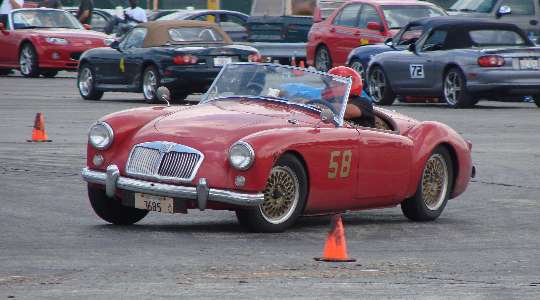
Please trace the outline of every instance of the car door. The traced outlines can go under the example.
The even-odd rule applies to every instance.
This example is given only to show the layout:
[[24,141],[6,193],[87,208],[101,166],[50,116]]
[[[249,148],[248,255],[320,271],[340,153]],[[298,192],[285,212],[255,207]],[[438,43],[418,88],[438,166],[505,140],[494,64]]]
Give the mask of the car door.
[[22,33],[13,30],[11,23],[7,17],[7,15],[3,15],[0,22],[4,23],[5,29],[4,31],[0,32],[0,65],[9,66],[18,65],[18,50],[19,42],[22,37]]
[[329,30],[329,33],[327,41],[327,45],[334,65],[345,65],[349,52],[360,45],[360,30],[358,27],[358,20],[362,6],[360,3],[353,3],[344,7],[336,17],[333,22]]
[[[538,0],[500,0],[495,7],[495,17],[499,19],[502,22],[515,24],[516,25],[527,32],[531,36],[537,37],[540,36],[540,26],[538,16],[539,3]],[[504,15],[497,15],[503,5],[511,9],[511,13]]]
[[408,187],[411,173],[412,155],[413,144],[410,139],[396,133],[388,131],[375,130],[371,128],[358,127],[360,138],[360,144],[358,150],[358,171],[356,195],[357,203],[360,207],[370,207],[391,204],[404,195]]
[[97,80],[99,84],[110,85],[117,85],[126,84],[127,81],[125,77],[126,75],[125,61],[126,51],[134,41],[132,37],[133,35],[133,31],[138,28],[134,28],[125,35],[118,45],[117,49],[108,49],[102,52],[94,58],[93,64],[96,66]]
[[120,69],[122,81],[121,84],[132,86],[136,86],[140,80],[141,73],[143,72],[142,67],[144,60],[144,53],[150,50],[147,48],[143,48],[143,44],[147,34],[147,28],[139,27],[141,28],[134,28],[131,32],[128,40],[122,45],[122,49],[123,69]]
[[219,25],[230,37],[234,41],[240,42],[247,41],[248,33],[247,34],[246,22],[244,19],[236,15],[228,13],[222,13],[218,15],[219,19],[218,21]]
[[[387,36],[384,34],[385,28],[380,14],[374,6],[368,4],[364,4],[360,13],[359,20],[360,38],[359,45],[375,44],[384,42]],[[368,23],[374,23],[379,24],[381,30],[373,30],[368,28]],[[350,48],[349,52],[352,50]]]

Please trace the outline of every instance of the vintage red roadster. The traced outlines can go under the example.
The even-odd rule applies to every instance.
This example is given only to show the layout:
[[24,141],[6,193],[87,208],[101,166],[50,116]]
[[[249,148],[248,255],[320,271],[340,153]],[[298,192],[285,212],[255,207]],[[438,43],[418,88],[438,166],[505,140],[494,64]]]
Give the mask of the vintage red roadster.
[[99,217],[112,224],[133,224],[145,217],[149,211],[165,213],[186,213],[190,209],[236,210],[238,221],[252,231],[277,232],[287,229],[302,215],[328,214],[348,211],[400,205],[405,216],[414,221],[428,221],[437,219],[450,199],[463,194],[474,172],[471,156],[471,145],[449,126],[436,122],[421,122],[391,111],[375,108],[376,128],[362,127],[343,120],[351,84],[350,79],[319,72],[278,65],[247,63],[232,63],[224,67],[200,103],[195,106],[161,106],[132,109],[105,116],[92,126],[89,132],[87,167],[83,169],[82,176],[87,183],[90,203]]

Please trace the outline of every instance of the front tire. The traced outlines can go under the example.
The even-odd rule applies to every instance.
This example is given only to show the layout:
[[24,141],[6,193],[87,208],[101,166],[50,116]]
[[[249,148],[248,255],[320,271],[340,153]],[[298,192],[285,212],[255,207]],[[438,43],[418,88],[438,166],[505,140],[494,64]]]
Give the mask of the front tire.
[[147,104],[155,104],[161,101],[158,99],[156,91],[159,86],[160,82],[160,76],[158,71],[155,66],[149,66],[143,71],[142,82],[142,86],[144,98]]
[[100,100],[104,93],[101,91],[97,91],[95,87],[95,73],[91,65],[87,64],[83,64],[79,69],[77,81],[77,84],[81,97],[86,100]]
[[401,209],[405,216],[411,220],[421,222],[428,221],[432,221],[438,218],[444,209],[450,196],[453,184],[453,166],[451,157],[448,150],[442,146],[438,146],[432,153],[426,162],[415,195],[401,203]]
[[56,70],[43,70],[42,72],[41,70],[41,75],[46,78],[54,78],[58,73],[58,71]]
[[465,108],[472,107],[478,102],[467,90],[466,83],[466,79],[463,73],[460,69],[456,68],[452,68],[446,72],[443,81],[443,93],[442,97],[449,107],[454,108]]
[[352,68],[354,70],[361,76],[363,84],[365,84],[366,80],[366,77],[364,65],[362,64],[360,60],[356,59],[352,59],[349,65],[351,69]]
[[395,100],[396,96],[391,87],[386,75],[384,71],[381,67],[377,66],[370,71],[369,78],[368,82],[369,92],[375,104],[385,106],[389,106],[393,104]]
[[148,211],[130,207],[124,206],[121,204],[119,199],[115,198],[110,198],[106,195],[105,191],[88,185],[88,194],[91,205],[97,215],[107,222],[117,225],[131,225],[143,219],[148,213]]
[[282,232],[294,224],[303,211],[307,197],[308,185],[307,174],[301,162],[293,154],[285,154],[276,162],[271,171],[264,193],[265,197],[264,203],[258,207],[253,209],[239,210],[236,213],[239,222],[253,232],[264,232],[269,233]]
[[34,78],[39,76],[40,72],[38,65],[38,57],[35,49],[32,44],[26,43],[22,47],[19,53],[19,65],[21,74],[25,77]]
[[331,69],[333,65],[332,60],[329,49],[326,46],[322,45],[317,48],[315,56],[315,60],[314,64],[316,69],[323,72],[327,72]]

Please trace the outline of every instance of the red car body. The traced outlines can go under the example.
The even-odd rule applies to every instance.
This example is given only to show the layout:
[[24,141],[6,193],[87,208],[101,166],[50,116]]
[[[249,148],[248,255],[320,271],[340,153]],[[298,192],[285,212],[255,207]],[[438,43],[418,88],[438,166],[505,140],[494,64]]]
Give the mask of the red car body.
[[[79,58],[84,51],[94,48],[105,46],[105,40],[108,36],[98,32],[87,30],[82,27],[80,29],[50,28],[15,29],[11,17],[9,17],[4,27],[0,32],[0,69],[16,69],[20,68],[20,61],[21,49],[26,45],[30,45],[34,50],[37,57],[37,67],[42,71],[49,70],[53,71],[64,70],[76,70],[78,66]],[[47,38],[56,38],[67,40],[67,45],[52,44],[47,42]],[[20,9],[12,12],[23,10],[33,10],[31,9]],[[34,11],[48,10],[40,8]]]
[[[384,6],[390,6],[394,7],[403,6],[423,6],[433,8],[440,12],[441,15],[445,15],[444,11],[435,5],[428,2],[412,0],[354,0],[343,4],[340,8],[336,9],[332,15],[322,22],[315,23],[312,27],[308,36],[307,51],[307,61],[308,65],[314,66],[323,71],[333,66],[338,66],[345,65],[349,54],[353,49],[362,46],[372,44],[382,43],[388,38],[392,37],[400,30],[397,28],[390,28],[382,8]],[[344,10],[353,7],[360,7],[355,26],[344,26],[336,22]],[[330,64],[325,68],[318,66],[315,60],[317,52],[324,48],[329,52]],[[371,15],[368,14],[368,8]]]
[[[279,157],[286,153],[292,154],[302,161],[308,177],[308,198],[302,214],[309,215],[394,206],[414,195],[418,187],[426,161],[435,148],[442,145],[451,153],[454,175],[450,198],[454,198],[464,192],[472,175],[471,144],[467,142],[455,131],[443,124],[436,122],[421,122],[391,111],[375,108],[376,115],[390,125],[393,130],[383,130],[371,128],[336,127],[332,124],[324,124],[317,113],[266,101],[238,100],[217,101],[189,107],[147,107],[118,112],[100,119],[114,129],[114,141],[107,150],[98,150],[88,145],[87,168],[83,170],[83,176],[90,187],[105,190],[106,185],[94,179],[106,174],[110,165],[117,165],[121,177],[127,178],[126,165],[135,146],[146,142],[164,141],[186,145],[204,153],[204,161],[191,181],[181,185],[194,188],[203,177],[211,188],[251,195],[261,194],[265,189],[270,172]],[[246,171],[239,171],[231,167],[227,159],[229,147],[239,140],[249,143],[256,150],[255,164]],[[352,150],[350,175],[345,178],[330,178],[329,173],[333,162],[332,152]],[[213,209],[238,210],[238,206],[209,201],[206,208]],[[185,209],[200,208],[197,200],[187,199]],[[234,182],[238,175],[246,179],[245,185],[240,187]],[[94,159],[98,153],[103,159],[99,167],[95,165]],[[124,191],[117,189],[116,195],[120,200],[125,196]]]

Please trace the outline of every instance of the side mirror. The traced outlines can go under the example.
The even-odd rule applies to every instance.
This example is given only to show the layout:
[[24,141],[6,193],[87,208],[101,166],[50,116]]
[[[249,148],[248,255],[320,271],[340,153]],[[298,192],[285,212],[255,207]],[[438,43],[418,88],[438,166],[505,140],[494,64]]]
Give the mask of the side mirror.
[[384,27],[379,23],[377,22],[368,22],[367,25],[367,29],[375,31],[380,31],[380,32],[384,31]]
[[385,45],[390,47],[394,47],[393,38],[389,37],[391,38],[386,39],[384,43]]
[[170,90],[167,87],[163,86],[159,86],[156,92],[157,98],[161,100],[167,104],[167,106],[170,106],[171,94]]
[[0,22],[0,31],[5,31],[6,29],[5,24]]
[[87,30],[91,30],[92,28],[92,26],[88,24],[83,24],[83,27]]
[[113,49],[119,50],[119,44],[121,44],[117,41],[115,40],[111,42],[109,46]]
[[505,15],[508,15],[512,13],[512,11],[511,7],[504,5],[500,7],[496,14],[497,17],[499,18]]
[[317,6],[314,11],[313,20],[314,23],[318,23],[323,21],[322,14],[320,7]]
[[328,108],[323,108],[320,113],[320,118],[323,123],[328,124],[333,122],[335,117],[335,115],[332,110],[331,110]]
[[411,52],[416,53],[416,44],[414,43],[412,43],[408,46],[408,50]]
[[110,38],[106,38],[104,41],[105,46],[107,46],[111,47],[111,46],[115,41],[115,39]]

